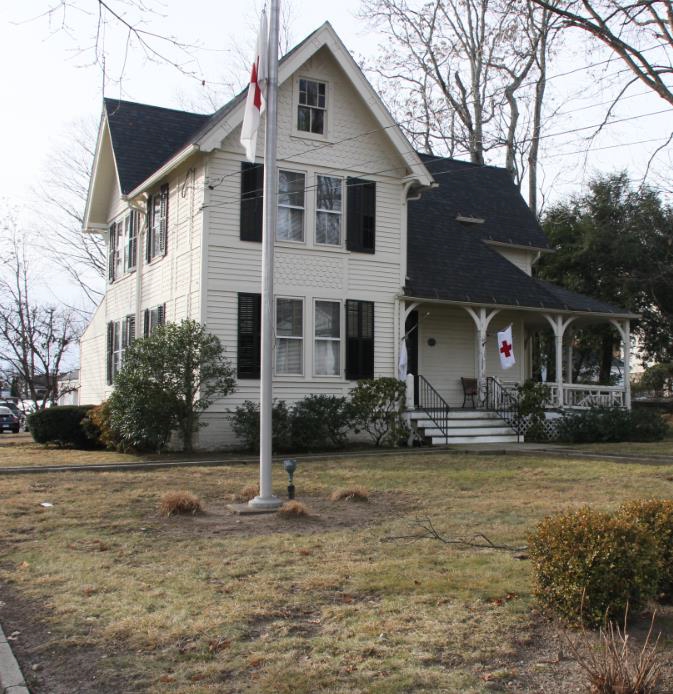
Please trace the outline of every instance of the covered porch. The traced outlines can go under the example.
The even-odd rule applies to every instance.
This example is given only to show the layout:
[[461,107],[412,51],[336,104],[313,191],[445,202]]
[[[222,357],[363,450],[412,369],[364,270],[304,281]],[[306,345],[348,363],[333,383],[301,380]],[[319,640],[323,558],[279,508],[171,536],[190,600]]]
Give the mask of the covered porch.
[[[407,391],[408,405],[414,407],[444,407],[448,410],[471,408],[479,410],[499,410],[510,393],[513,400],[517,386],[531,379],[545,382],[549,388],[548,409],[586,408],[597,405],[631,407],[629,368],[631,347],[630,321],[637,316],[618,312],[503,305],[408,297],[400,302],[399,341],[401,348],[403,341],[407,352]],[[620,377],[615,385],[604,385],[592,382],[575,383],[573,378],[574,336],[583,327],[609,324],[615,331],[619,341],[623,364]],[[541,366],[534,356],[538,336],[544,332],[553,340],[553,357]],[[514,355],[515,363],[511,368],[503,369],[500,362],[500,350]],[[511,326],[512,342],[506,345],[500,345],[496,334]],[[477,386],[472,396],[466,393],[465,381]]]

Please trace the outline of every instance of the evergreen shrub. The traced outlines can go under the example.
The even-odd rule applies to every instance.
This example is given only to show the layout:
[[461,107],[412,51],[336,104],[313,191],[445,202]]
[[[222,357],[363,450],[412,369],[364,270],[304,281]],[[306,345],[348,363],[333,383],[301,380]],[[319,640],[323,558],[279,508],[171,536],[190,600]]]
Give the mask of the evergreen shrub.
[[35,442],[44,444],[51,443],[61,447],[70,447],[78,449],[89,449],[97,447],[97,437],[91,437],[84,428],[83,423],[93,406],[89,405],[70,405],[68,406],[55,406],[34,412],[28,416],[30,432]]
[[646,528],[623,517],[582,508],[578,510],[545,517],[529,537],[529,551],[534,573],[534,590],[542,605],[570,623],[597,626],[606,618],[623,621],[626,610],[635,611],[656,595],[660,576],[657,545],[651,534]]
[[559,420],[558,427],[559,440],[568,443],[582,443],[636,441],[642,442],[663,440],[669,427],[659,413],[643,409],[629,410],[618,407],[593,407],[589,409],[568,414]]

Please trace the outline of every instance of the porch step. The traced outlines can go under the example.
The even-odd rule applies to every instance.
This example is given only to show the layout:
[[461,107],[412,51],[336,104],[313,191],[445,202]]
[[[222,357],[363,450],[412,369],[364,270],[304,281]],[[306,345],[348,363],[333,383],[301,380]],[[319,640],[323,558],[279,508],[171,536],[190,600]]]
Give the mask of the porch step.
[[[451,410],[447,413],[438,413],[438,420],[443,426],[444,431],[423,411],[418,410],[410,412],[410,416],[420,435],[433,445],[476,445],[490,443],[517,443],[517,435],[507,423],[494,412],[470,410]],[[519,441],[523,440],[522,436]]]

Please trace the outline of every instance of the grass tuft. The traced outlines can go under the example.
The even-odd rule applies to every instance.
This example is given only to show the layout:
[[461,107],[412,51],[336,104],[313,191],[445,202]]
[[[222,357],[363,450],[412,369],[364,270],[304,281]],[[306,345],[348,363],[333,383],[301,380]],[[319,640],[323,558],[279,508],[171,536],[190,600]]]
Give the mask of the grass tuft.
[[237,496],[237,500],[241,502],[247,502],[259,495],[259,484],[250,484],[243,487]]
[[195,495],[190,492],[184,491],[172,491],[164,494],[161,499],[160,503],[159,510],[162,515],[169,516],[177,514],[193,514],[201,513],[203,510],[200,499]]
[[304,504],[294,499],[283,504],[278,511],[278,515],[284,518],[297,518],[308,517],[311,515]]
[[357,485],[355,486],[340,488],[336,489],[330,496],[330,501],[340,501],[342,500],[360,502],[367,502],[369,499],[369,492],[365,487]]

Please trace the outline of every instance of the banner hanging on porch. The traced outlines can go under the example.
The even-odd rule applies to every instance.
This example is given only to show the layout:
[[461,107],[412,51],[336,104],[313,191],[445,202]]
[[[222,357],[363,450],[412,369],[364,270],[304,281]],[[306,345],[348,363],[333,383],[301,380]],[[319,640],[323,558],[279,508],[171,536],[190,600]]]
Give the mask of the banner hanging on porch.
[[513,350],[512,333],[511,325],[499,332],[497,334],[498,347],[501,365],[502,369],[508,369],[515,365],[516,363]]

